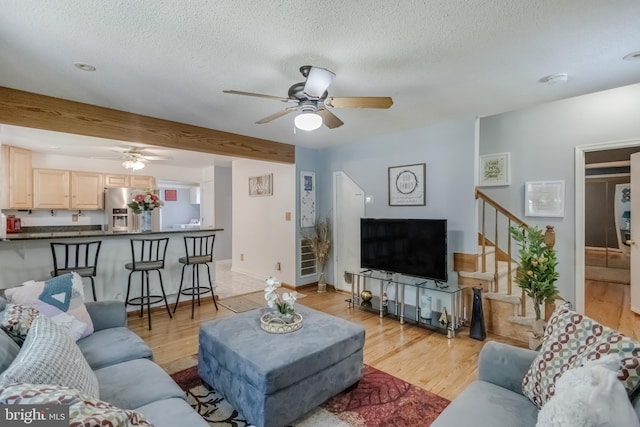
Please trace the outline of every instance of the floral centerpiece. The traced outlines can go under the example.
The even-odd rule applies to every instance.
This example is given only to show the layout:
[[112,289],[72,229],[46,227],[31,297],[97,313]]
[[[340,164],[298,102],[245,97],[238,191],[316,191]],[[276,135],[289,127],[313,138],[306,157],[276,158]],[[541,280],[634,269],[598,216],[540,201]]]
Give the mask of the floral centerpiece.
[[263,314],[260,320],[262,329],[274,333],[283,333],[292,332],[298,329],[302,326],[302,316],[295,312],[294,306],[298,295],[296,291],[290,292],[284,292],[281,297],[276,290],[280,286],[280,282],[270,276],[265,282],[265,292],[264,296],[269,308],[276,309],[272,312]]
[[157,190],[153,189],[147,189],[142,193],[134,194],[132,200],[127,206],[132,209],[135,214],[140,214],[144,211],[151,211],[164,205],[164,203],[158,195]]
[[277,292],[277,288],[280,287],[280,282],[270,276],[269,278],[265,280],[265,299],[270,308],[276,308],[277,312],[283,315],[291,315],[295,313],[294,306],[297,296],[297,292],[295,291],[288,293],[287,292],[283,293],[282,298]]

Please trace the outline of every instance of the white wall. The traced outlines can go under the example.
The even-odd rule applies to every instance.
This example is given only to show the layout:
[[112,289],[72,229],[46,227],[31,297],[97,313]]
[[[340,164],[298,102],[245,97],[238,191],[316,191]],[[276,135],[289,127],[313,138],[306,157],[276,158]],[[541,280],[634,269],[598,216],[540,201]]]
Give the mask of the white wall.
[[[560,278],[557,284],[562,296],[575,302],[575,265],[576,261],[575,244],[575,167],[574,154],[577,146],[640,138],[640,84],[629,86],[568,99],[539,105],[516,111],[480,119],[480,154],[511,152],[511,185],[507,187],[487,187],[483,189],[488,195],[522,218],[530,225],[537,225],[542,228],[546,225],[555,226]],[[563,218],[524,217],[524,186],[526,181],[541,181],[546,180],[565,180],[565,212]]]
[[[250,160],[235,160],[232,167],[232,192],[233,196],[232,207],[233,226],[232,245],[232,260],[233,270],[251,275],[258,278],[276,277],[283,282],[292,285],[296,283],[295,253],[296,211],[295,203],[296,173],[295,165],[274,163]],[[273,173],[273,196],[249,197],[248,192],[248,181],[250,176],[256,176]],[[277,262],[281,263],[282,271],[276,271],[275,266]],[[284,218],[287,212],[292,213],[289,221]]]

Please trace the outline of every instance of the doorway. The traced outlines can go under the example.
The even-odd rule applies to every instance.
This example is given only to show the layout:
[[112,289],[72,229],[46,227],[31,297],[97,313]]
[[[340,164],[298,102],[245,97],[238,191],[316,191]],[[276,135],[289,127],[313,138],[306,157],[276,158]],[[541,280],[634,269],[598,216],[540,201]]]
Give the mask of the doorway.
[[630,203],[627,199],[630,193],[630,157],[632,153],[640,152],[640,140],[633,140],[576,147],[576,309],[608,326],[629,333],[633,330],[626,327],[639,321],[631,311],[629,299],[631,277],[629,273],[629,248],[627,244],[629,228],[626,221],[631,215]]
[[334,180],[333,239],[335,243],[333,252],[334,270],[334,285],[337,290],[351,291],[351,284],[346,281],[344,271],[358,271],[360,267],[360,218],[365,217],[364,191],[343,172],[334,172]]

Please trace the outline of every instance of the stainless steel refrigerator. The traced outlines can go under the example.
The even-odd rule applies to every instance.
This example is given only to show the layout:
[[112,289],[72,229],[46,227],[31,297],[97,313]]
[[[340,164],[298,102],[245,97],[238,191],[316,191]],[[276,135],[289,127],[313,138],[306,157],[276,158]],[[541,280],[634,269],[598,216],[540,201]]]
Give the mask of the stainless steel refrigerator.
[[[139,231],[139,216],[133,213],[132,209],[127,206],[133,199],[134,195],[144,192],[144,189],[132,188],[106,188],[104,192],[105,198],[105,226],[104,231],[115,233],[122,232],[135,232]],[[153,225],[159,223],[155,217],[157,209],[153,211]]]

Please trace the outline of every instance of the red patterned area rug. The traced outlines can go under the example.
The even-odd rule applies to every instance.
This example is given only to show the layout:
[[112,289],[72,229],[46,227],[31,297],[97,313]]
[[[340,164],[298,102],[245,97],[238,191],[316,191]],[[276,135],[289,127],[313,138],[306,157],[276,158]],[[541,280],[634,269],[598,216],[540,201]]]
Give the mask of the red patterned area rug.
[[[335,396],[292,424],[296,427],[337,427],[358,426],[375,427],[408,426],[429,426],[450,402],[444,398],[413,385],[365,364],[362,378],[356,386]],[[190,361],[183,361],[181,370],[167,368],[173,378],[187,394],[189,402],[212,426],[245,427],[251,425],[220,394],[203,383],[198,376],[196,366],[183,367]]]

